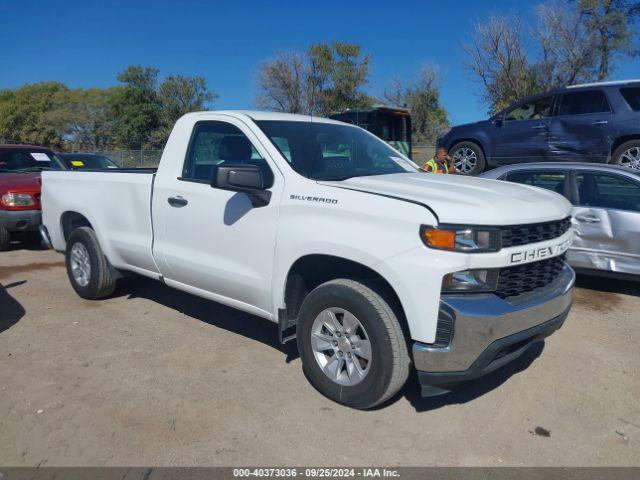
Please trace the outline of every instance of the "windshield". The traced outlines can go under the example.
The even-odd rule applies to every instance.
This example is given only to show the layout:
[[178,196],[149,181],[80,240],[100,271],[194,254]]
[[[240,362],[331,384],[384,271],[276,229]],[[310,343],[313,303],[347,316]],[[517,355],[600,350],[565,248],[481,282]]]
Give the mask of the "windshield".
[[257,124],[289,163],[294,170],[304,176],[316,180],[342,180],[353,177],[415,172],[417,168],[411,161],[379,139],[359,128],[347,125],[293,121],[256,121]]
[[61,154],[61,156],[67,166],[68,167],[74,169],[94,169],[117,168],[119,166],[112,161],[112,160],[105,156],[96,154]]
[[49,170],[58,170],[63,169],[61,161],[56,155],[51,152],[41,151],[36,151],[25,149],[10,149],[6,150],[0,150],[0,172],[5,172],[9,171],[14,172],[23,172]]

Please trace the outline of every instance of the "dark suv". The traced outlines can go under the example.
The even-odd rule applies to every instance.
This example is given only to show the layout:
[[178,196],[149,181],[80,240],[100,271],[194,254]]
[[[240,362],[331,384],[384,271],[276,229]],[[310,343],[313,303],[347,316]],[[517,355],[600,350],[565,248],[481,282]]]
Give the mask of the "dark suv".
[[438,140],[438,145],[448,149],[458,172],[470,175],[480,174],[487,167],[526,162],[555,161],[579,161],[616,164],[640,170],[640,80],[635,80],[570,86],[526,98],[510,106],[487,120],[453,127]]

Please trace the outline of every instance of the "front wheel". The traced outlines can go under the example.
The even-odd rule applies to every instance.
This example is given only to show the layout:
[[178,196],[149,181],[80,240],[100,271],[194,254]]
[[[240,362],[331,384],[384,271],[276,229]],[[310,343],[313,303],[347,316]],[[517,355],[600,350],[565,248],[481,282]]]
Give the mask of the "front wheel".
[[640,139],[628,141],[619,146],[612,155],[611,162],[612,164],[626,167],[638,170],[640,170]]
[[484,154],[480,146],[475,143],[466,141],[455,144],[452,148],[449,153],[453,160],[456,172],[463,175],[477,175],[483,172],[486,164]]
[[378,293],[361,282],[344,278],[327,282],[314,289],[305,299],[300,309],[297,328],[297,341],[304,371],[311,384],[321,393],[334,401],[354,408],[363,409],[371,408],[389,399],[400,390],[408,377],[410,361],[404,334],[396,316],[390,306]]

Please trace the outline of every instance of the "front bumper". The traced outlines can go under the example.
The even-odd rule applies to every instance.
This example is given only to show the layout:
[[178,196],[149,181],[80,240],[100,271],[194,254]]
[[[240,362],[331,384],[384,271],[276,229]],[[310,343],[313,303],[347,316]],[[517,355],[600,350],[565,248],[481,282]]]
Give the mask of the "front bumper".
[[444,330],[450,337],[448,344],[437,346],[416,342],[413,346],[413,357],[424,396],[431,396],[446,393],[459,383],[479,377],[505,365],[520,356],[531,344],[544,338],[561,327],[569,312],[572,301],[572,290],[575,280],[575,273],[566,264],[559,277],[549,286],[511,299],[502,299],[492,294],[456,295],[443,295],[440,302],[439,323],[446,326]]
[[10,232],[35,231],[41,223],[41,210],[0,210],[0,227],[4,227]]

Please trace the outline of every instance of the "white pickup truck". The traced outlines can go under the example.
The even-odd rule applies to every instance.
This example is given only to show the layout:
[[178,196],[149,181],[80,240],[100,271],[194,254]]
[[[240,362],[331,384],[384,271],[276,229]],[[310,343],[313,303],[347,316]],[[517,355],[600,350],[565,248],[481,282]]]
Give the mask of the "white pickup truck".
[[571,240],[570,204],[557,194],[532,187],[484,179],[423,173],[408,159],[362,128],[322,118],[263,112],[218,111],[187,114],[175,124],[157,170],[129,170],[42,172],[43,238],[55,250],[66,253],[67,274],[74,289],[82,298],[97,299],[112,294],[116,280],[127,271],[159,280],[169,286],[264,317],[278,324],[281,341],[296,338],[304,372],[314,387],[329,398],[354,408],[370,408],[390,398],[403,386],[412,368],[416,369],[425,397],[447,392],[460,383],[499,368],[522,354],[530,345],[560,328],[571,306],[574,274],[563,258]]

